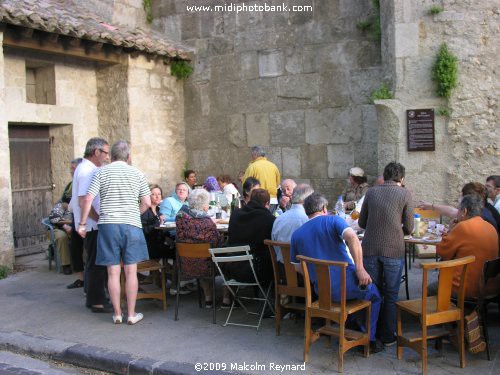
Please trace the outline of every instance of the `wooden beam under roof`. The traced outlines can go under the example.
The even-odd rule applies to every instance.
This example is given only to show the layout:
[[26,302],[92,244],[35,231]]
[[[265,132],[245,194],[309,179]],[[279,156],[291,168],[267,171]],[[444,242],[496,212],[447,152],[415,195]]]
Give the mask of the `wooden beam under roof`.
[[[114,47],[110,45],[101,46],[97,46],[99,43],[88,41],[82,44],[80,39],[72,38],[77,40],[64,41],[60,38],[54,37],[52,33],[41,32],[37,31],[29,38],[24,37],[20,27],[8,27],[4,30],[3,41],[3,46],[6,47],[36,51],[47,53],[74,57],[94,61],[115,64],[120,64],[120,53],[116,52]],[[89,48],[89,43],[93,43],[98,44],[93,48]]]

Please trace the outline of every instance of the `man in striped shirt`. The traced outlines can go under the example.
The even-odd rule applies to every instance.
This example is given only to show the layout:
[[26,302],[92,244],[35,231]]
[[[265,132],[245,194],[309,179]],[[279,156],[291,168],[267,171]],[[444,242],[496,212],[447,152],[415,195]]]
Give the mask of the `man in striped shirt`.
[[[91,203],[94,197],[99,195],[101,202],[99,216],[96,264],[108,266],[108,289],[114,310],[113,323],[122,323],[123,317],[120,304],[120,260],[123,260],[126,279],[126,290],[128,314],[128,324],[134,324],[143,319],[143,314],[134,312],[138,289],[137,270],[137,263],[144,260],[148,259],[147,247],[141,225],[140,214],[146,211],[150,206],[150,190],[143,174],[137,169],[129,165],[130,160],[130,150],[128,144],[124,141],[118,141],[111,147],[111,159],[112,163],[102,168],[95,173],[85,198],[85,203],[80,222],[85,222],[90,209]],[[78,232],[84,237],[86,233],[85,227],[79,227]]]

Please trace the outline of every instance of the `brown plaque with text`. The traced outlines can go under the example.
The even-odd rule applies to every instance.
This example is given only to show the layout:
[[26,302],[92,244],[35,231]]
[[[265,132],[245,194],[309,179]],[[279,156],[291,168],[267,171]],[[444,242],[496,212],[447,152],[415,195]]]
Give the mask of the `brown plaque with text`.
[[435,142],[434,119],[434,109],[415,109],[406,111],[407,117],[407,137],[408,151],[435,151]]

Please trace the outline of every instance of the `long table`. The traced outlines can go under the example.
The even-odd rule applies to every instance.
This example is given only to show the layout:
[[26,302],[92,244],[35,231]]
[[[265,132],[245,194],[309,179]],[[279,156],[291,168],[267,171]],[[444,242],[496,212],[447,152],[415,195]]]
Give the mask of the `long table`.
[[[155,229],[160,230],[164,230],[168,231],[175,230],[176,228],[176,223],[174,222],[168,222],[158,227],[155,227]],[[229,224],[223,223],[225,224],[219,223],[217,223],[216,226],[217,230],[221,233],[227,233]]]

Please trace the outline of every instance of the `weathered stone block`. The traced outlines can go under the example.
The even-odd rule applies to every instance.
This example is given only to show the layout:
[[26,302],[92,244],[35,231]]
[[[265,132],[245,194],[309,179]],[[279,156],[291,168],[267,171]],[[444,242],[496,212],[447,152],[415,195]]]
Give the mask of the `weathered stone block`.
[[361,111],[351,108],[329,108],[322,110],[310,110],[306,111],[306,142],[311,145],[322,144],[340,144],[354,142],[359,142],[361,138]]
[[300,147],[282,147],[282,154],[283,164],[282,177],[283,179],[288,178],[301,177],[302,173],[301,168],[301,158]]
[[298,146],[304,143],[305,139],[305,120],[303,111],[285,111],[283,112],[274,112],[270,114],[270,123],[271,145],[276,146]]
[[236,54],[231,55],[225,55],[212,57],[210,60],[211,72],[211,80],[215,81],[215,82],[239,80],[241,77],[241,66],[240,55]]
[[[255,28],[250,28],[244,33],[239,33],[235,35],[234,42],[234,49],[236,52],[255,51],[270,49],[272,48],[276,48],[276,44],[277,40],[276,36],[276,32],[273,28],[269,29]],[[229,16],[234,17],[232,14]]]
[[314,4],[313,0],[289,0],[288,4],[291,8],[289,13],[289,23],[299,25],[304,24],[313,20],[314,11]]
[[461,21],[464,21],[465,17],[465,13],[450,10],[446,10],[438,14],[434,15],[433,16],[433,21],[438,22]]
[[266,146],[270,145],[270,128],[269,115],[266,113],[247,113],[246,116],[246,133],[247,145],[250,147],[257,145]]
[[160,89],[162,86],[161,79],[159,75],[157,74],[151,74],[149,78],[150,78],[150,85],[152,89]]
[[191,39],[200,38],[201,34],[200,29],[200,25],[198,13],[188,13],[181,16],[181,40],[187,40]]
[[353,146],[354,166],[358,166],[364,169],[365,173],[369,176],[374,177],[382,173],[382,170],[379,171],[377,162],[378,158],[378,146],[375,140],[370,143],[366,143],[358,144]]
[[241,73],[243,79],[254,79],[259,77],[259,68],[258,57],[257,52],[245,52],[240,55],[241,61]]
[[279,77],[277,80],[278,96],[288,98],[309,99],[314,97],[318,95],[319,88],[318,83],[319,79],[317,74],[306,74],[302,75],[298,74],[299,75],[291,75]]
[[352,144],[346,145],[331,145],[327,146],[328,168],[328,178],[334,178],[345,179],[349,172],[349,169],[355,165],[354,160],[354,148]]
[[375,142],[378,138],[378,132],[377,113],[374,105],[361,105],[362,116],[363,130],[363,135],[362,142],[365,143]]
[[349,73],[345,70],[338,69],[329,71],[321,73],[319,81],[320,93],[320,102],[323,107],[336,107],[347,106],[350,100],[349,89],[350,84]]
[[238,93],[231,97],[230,93],[225,93],[225,95],[229,95],[229,100],[235,100],[231,98],[237,98],[237,101],[235,102],[236,112],[254,113],[255,112],[272,112],[276,107],[276,94],[277,86],[275,78],[268,78],[262,79],[249,80],[241,82],[237,82],[235,85],[235,89]]
[[303,58],[301,50],[294,48],[287,48],[284,53],[285,57],[285,72],[292,74],[298,74],[302,72],[302,58]]
[[229,117],[228,132],[228,139],[231,144],[237,147],[246,147],[247,145],[246,137],[245,116],[242,114],[234,114]]
[[259,53],[259,73],[260,77],[270,77],[279,76],[283,74],[284,68],[284,60],[282,52],[275,50],[268,51],[263,51]]
[[208,44],[207,53],[212,56],[219,55],[229,54],[233,53],[233,45],[231,41],[223,37],[212,37],[211,39],[210,37]]
[[306,178],[328,177],[327,149],[327,145],[304,145],[300,147],[300,151],[302,164],[302,176]]
[[395,26],[395,57],[398,58],[404,57],[417,56],[419,52],[418,48],[419,36],[419,32],[418,23],[396,23]]

